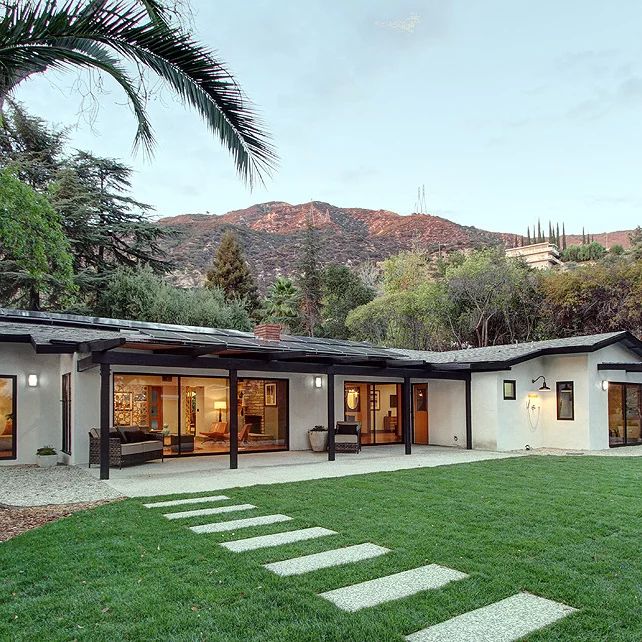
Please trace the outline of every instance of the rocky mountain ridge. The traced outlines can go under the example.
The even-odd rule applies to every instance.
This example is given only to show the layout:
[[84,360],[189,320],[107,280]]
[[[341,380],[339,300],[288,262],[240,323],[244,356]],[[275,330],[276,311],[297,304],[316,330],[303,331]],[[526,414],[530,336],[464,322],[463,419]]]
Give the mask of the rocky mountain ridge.
[[[270,202],[253,205],[245,209],[232,211],[222,215],[200,214],[187,214],[159,219],[158,225],[176,230],[176,237],[167,242],[166,248],[169,256],[176,263],[176,269],[172,275],[174,282],[183,286],[194,286],[202,284],[205,273],[212,261],[223,231],[229,228],[234,229],[244,247],[245,253],[262,289],[266,288],[278,275],[288,275],[294,272],[309,216],[319,232],[321,249],[320,256],[322,264],[339,263],[354,267],[369,261],[378,262],[397,252],[419,246],[432,252],[462,250],[502,244],[512,245],[515,234],[488,231],[471,226],[464,226],[444,218],[428,214],[413,214],[404,216],[390,211],[359,208],[344,208],[318,201],[293,205],[283,202]],[[620,243],[626,245],[628,231],[608,233],[609,244]],[[595,234],[595,240],[601,242],[604,235]],[[577,242],[576,237],[568,235],[569,242]]]

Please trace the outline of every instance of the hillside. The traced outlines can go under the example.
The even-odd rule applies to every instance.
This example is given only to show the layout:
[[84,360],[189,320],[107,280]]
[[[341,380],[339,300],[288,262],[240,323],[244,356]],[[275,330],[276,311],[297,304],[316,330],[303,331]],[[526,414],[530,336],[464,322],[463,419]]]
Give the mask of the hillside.
[[320,256],[323,263],[340,263],[355,267],[366,261],[380,261],[397,252],[417,246],[437,251],[440,246],[442,250],[464,249],[502,243],[504,239],[513,237],[461,225],[437,216],[421,214],[402,216],[391,211],[356,208],[342,208],[321,202],[292,205],[282,202],[268,202],[220,215],[188,214],[160,219],[157,224],[176,229],[179,233],[177,238],[168,243],[168,252],[177,265],[175,280],[185,286],[201,284],[224,230],[230,227],[234,229],[243,244],[246,255],[262,287],[266,287],[278,275],[292,273],[304,235],[307,217],[311,214],[318,230],[322,246]]
[[[342,208],[327,203],[315,201],[296,205],[280,202],[268,202],[220,215],[188,214],[160,219],[157,224],[176,229],[179,235],[167,243],[167,251],[178,267],[173,275],[175,282],[183,286],[200,285],[210,264],[224,229],[233,228],[243,244],[246,255],[263,290],[279,275],[293,273],[310,212],[319,231],[322,247],[320,255],[322,263],[339,263],[351,266],[357,266],[367,261],[380,261],[397,252],[418,246],[432,251],[466,249],[513,242],[513,234],[490,232],[470,226],[463,226],[444,218],[426,214],[400,215],[392,211],[357,208]],[[628,232],[609,233],[609,244],[620,243],[626,245]],[[604,235],[595,234],[596,241],[605,242]]]

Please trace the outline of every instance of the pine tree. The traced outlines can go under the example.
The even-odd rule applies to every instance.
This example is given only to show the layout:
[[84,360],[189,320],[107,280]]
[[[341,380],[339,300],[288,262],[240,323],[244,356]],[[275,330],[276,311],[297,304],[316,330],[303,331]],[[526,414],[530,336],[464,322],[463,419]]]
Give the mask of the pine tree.
[[244,301],[246,308],[250,314],[255,314],[259,305],[258,292],[255,280],[244,256],[242,248],[235,233],[229,228],[223,234],[211,268],[207,273],[205,286],[209,288],[220,288],[223,292],[227,301],[240,300]]
[[298,286],[301,293],[301,307],[304,331],[310,336],[314,336],[315,331],[321,320],[322,288],[322,277],[318,259],[319,249],[318,233],[315,227],[310,213],[308,217],[299,268],[300,275],[298,281]]

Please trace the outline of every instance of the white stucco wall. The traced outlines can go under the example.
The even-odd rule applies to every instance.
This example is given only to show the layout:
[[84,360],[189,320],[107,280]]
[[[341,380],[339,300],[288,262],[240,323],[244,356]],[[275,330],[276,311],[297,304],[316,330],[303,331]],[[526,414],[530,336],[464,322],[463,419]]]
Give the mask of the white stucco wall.
[[[58,449],[61,441],[60,366],[60,355],[36,355],[31,345],[4,343],[0,352],[0,375],[17,375],[17,409],[16,413],[17,443],[17,460],[0,460],[0,465],[13,464],[28,464],[36,462],[36,450],[40,447],[51,445]],[[38,386],[33,388],[27,386],[27,376],[31,373],[37,374],[39,379]]]
[[[608,393],[602,389],[602,380],[642,383],[642,373],[606,372],[597,370],[597,364],[604,362],[640,362],[640,358],[619,344],[590,353],[546,356],[530,360],[503,371],[472,374],[473,447],[503,450],[518,450],[526,447],[593,450],[608,448]],[[574,420],[557,420],[556,382],[571,380],[574,384]],[[503,400],[503,380],[516,380],[516,400]],[[551,392],[538,392],[542,380],[533,385],[531,380],[544,375]],[[535,411],[527,410],[528,392],[536,393],[538,398],[533,402],[540,408]]]
[[465,382],[448,380],[427,379],[428,387],[429,445],[451,446],[462,448],[466,448],[466,419],[465,396]]

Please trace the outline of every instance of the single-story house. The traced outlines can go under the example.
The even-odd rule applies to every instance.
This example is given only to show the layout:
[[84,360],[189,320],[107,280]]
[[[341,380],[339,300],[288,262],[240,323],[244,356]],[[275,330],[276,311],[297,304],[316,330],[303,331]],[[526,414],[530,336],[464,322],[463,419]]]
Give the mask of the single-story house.
[[114,444],[130,457],[145,459],[145,448],[168,457],[227,454],[232,468],[238,467],[239,453],[309,449],[307,432],[316,425],[329,426],[328,458],[335,459],[334,426],[338,419],[359,422],[363,447],[397,443],[410,455],[413,444],[504,450],[544,447],[593,450],[642,442],[642,341],[624,332],[443,352],[390,349],[359,342],[281,335],[278,326],[262,325],[249,332],[4,309],[0,309],[0,464],[34,463],[37,448],[50,444],[59,450],[64,463],[88,463],[91,444],[103,478],[109,475],[110,448]]

